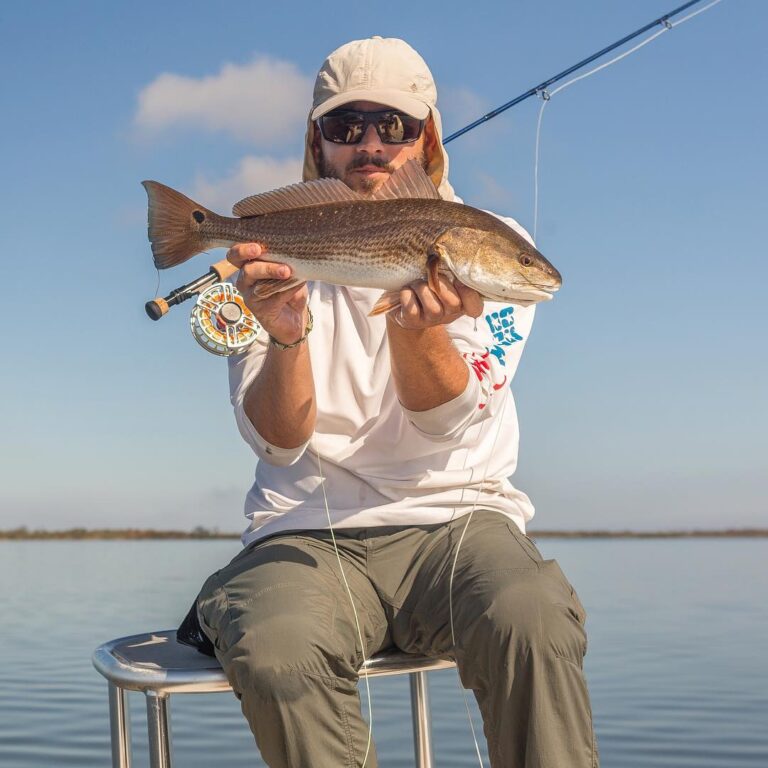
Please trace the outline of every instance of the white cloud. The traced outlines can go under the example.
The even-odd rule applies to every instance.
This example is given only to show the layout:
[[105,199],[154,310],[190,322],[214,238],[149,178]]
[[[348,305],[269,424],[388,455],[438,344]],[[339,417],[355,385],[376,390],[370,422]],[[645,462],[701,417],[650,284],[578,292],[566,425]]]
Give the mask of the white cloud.
[[240,162],[236,170],[230,175],[218,180],[210,181],[200,176],[196,179],[192,197],[213,210],[223,214],[229,214],[234,203],[247,196],[301,181],[303,159],[298,157],[279,160],[269,157],[246,156]]
[[[443,120],[444,138],[478,119],[489,112],[501,103],[491,104],[483,97],[471,89],[461,86],[452,87],[448,86],[440,89],[439,104]],[[508,135],[510,114],[505,114],[487,122],[461,137],[462,144],[475,148],[489,146],[495,141]]]
[[455,87],[444,86],[440,88],[438,105],[442,115],[444,127],[447,122],[451,126],[450,130],[456,130],[478,118],[490,110],[486,101],[478,94],[467,87],[459,86]]
[[197,78],[168,73],[161,74],[139,93],[135,125],[142,131],[152,133],[179,126],[226,132],[239,139],[262,143],[293,141],[304,129],[306,117],[311,103],[312,83],[293,63],[260,55],[248,65],[225,64],[218,74]]
[[512,215],[507,211],[518,210],[520,206],[519,196],[513,192],[509,185],[502,184],[491,174],[482,171],[478,171],[473,174],[475,185],[476,204],[506,215]]

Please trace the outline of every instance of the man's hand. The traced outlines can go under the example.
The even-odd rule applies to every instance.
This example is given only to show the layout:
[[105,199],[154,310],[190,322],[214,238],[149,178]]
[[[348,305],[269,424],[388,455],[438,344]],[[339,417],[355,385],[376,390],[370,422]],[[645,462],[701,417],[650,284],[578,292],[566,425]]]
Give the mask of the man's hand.
[[401,307],[390,312],[389,318],[402,328],[408,330],[420,330],[436,326],[449,324],[463,315],[479,317],[483,310],[483,299],[479,293],[457,281],[453,281],[441,273],[439,277],[439,292],[433,291],[425,280],[418,280],[403,288],[400,293]]
[[233,246],[227,253],[227,260],[241,270],[235,285],[243,296],[246,305],[269,335],[284,344],[291,344],[303,336],[308,317],[306,308],[308,299],[308,290],[305,282],[262,300],[256,299],[253,294],[253,290],[258,281],[268,279],[288,280],[291,276],[290,266],[264,260],[265,250],[257,243],[245,243]]

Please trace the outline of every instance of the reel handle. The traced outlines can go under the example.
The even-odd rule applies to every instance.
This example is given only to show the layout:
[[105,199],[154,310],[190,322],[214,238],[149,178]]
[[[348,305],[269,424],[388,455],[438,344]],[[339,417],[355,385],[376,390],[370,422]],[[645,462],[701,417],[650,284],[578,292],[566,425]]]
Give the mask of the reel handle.
[[212,265],[208,273],[185,285],[173,290],[167,297],[157,297],[145,304],[145,311],[152,320],[158,320],[168,312],[170,307],[181,303],[196,294],[200,293],[215,283],[224,281],[238,270],[226,258]]

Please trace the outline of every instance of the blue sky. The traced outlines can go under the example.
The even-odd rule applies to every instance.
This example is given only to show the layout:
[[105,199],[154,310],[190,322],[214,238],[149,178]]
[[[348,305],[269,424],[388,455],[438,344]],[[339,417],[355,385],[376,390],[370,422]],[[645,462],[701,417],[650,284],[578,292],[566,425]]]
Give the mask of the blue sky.
[[[242,528],[241,505],[253,472],[253,458],[237,433],[228,402],[225,361],[200,351],[188,332],[189,305],[152,324],[142,306],[155,292],[157,278],[146,237],[146,199],[139,181],[157,178],[222,211],[240,195],[293,180],[301,154],[304,117],[313,75],[327,53],[343,42],[376,34],[403,37],[424,55],[436,77],[448,133],[674,6],[671,2],[550,1],[455,4],[396,2],[335,10],[323,3],[91,2],[4,4],[0,17],[2,187],[0,241],[5,261],[5,350],[0,396],[0,527],[128,526]],[[534,528],[651,528],[767,525],[764,484],[768,476],[765,318],[766,250],[763,227],[768,216],[764,31],[768,22],[768,5],[760,0],[724,0],[718,6],[657,39],[631,57],[556,96],[547,108],[542,133],[539,247],[564,274],[564,287],[554,302],[541,307],[514,385],[523,436],[516,480],[538,506]],[[533,154],[537,104],[532,99],[450,145],[452,183],[467,202],[533,223]],[[206,270],[208,263],[203,257],[161,275],[161,294]]]

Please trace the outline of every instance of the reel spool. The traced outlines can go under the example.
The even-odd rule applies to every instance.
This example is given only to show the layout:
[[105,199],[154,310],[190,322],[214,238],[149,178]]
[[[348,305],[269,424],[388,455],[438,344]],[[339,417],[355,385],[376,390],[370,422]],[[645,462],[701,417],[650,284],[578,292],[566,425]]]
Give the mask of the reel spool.
[[209,352],[222,356],[228,356],[245,351],[255,340],[261,328],[258,322],[245,304],[241,294],[231,284],[220,282],[212,285],[200,294],[190,316],[190,325],[192,334],[198,343]]

